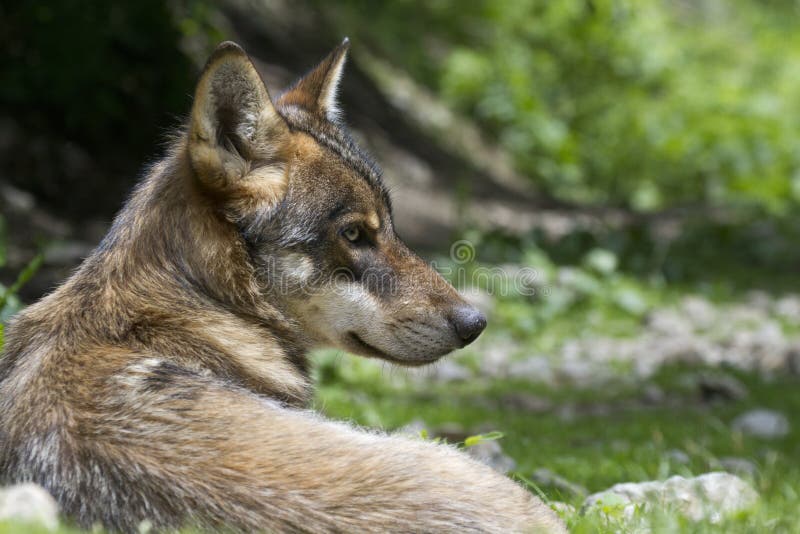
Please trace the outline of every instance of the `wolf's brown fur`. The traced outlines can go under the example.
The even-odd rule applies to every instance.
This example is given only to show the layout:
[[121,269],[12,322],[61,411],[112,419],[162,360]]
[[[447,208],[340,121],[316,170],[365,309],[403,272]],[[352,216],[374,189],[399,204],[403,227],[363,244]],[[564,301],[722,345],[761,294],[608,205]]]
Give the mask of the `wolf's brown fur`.
[[0,483],[34,481],[54,494],[66,514],[86,527],[98,522],[114,530],[133,531],[146,519],[161,529],[186,525],[272,531],[562,531],[562,525],[547,507],[513,482],[447,446],[364,431],[303,411],[312,393],[305,352],[317,345],[331,345],[409,365],[423,364],[473,340],[484,326],[484,318],[394,235],[388,196],[376,168],[351,142],[336,116],[335,93],[346,50],[346,42],[274,103],[246,55],[235,45],[225,42],[212,56],[199,82],[188,128],[139,186],[98,248],[66,283],[14,319],[0,365]]

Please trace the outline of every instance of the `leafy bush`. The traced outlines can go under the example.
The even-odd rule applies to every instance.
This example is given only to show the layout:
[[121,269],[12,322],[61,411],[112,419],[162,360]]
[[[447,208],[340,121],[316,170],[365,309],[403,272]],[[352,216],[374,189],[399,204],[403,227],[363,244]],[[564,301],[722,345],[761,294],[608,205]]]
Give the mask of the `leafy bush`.
[[784,213],[800,201],[800,136],[795,120],[800,112],[800,36],[793,23],[798,13],[797,2],[740,0],[733,2],[665,2],[658,0],[523,0],[511,2],[441,0],[422,4],[409,2],[376,3],[353,0],[330,11],[342,30],[355,35],[403,65],[464,113],[474,116],[487,131],[514,155],[518,168],[561,198],[586,203],[611,203],[647,210],[678,204],[754,205],[773,213]]

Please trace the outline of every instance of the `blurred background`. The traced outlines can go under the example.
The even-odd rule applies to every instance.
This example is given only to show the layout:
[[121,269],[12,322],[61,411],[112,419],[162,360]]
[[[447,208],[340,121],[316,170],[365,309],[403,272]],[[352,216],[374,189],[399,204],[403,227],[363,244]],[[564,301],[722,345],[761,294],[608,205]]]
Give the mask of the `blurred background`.
[[[800,3],[796,0],[451,0],[374,2],[365,0],[143,0],[136,2],[55,1],[0,3],[0,318],[4,320],[57,285],[96,246],[145,164],[161,156],[165,139],[189,111],[194,82],[207,55],[221,39],[236,40],[249,52],[274,96],[348,35],[353,44],[341,91],[342,108],[355,136],[380,162],[394,195],[397,225],[403,238],[446,272],[489,272],[533,290],[498,290],[489,277],[469,276],[464,292],[490,316],[490,327],[476,344],[432,368],[411,372],[332,352],[317,354],[318,408],[338,418],[470,444],[467,449],[558,504],[574,529],[593,531],[630,520],[619,501],[594,515],[577,513],[588,495],[616,484],[726,471],[757,491],[757,504],[725,518],[676,513],[657,518],[665,530],[795,531],[800,505],[800,225]],[[469,254],[455,254],[454,243],[467,244]]]

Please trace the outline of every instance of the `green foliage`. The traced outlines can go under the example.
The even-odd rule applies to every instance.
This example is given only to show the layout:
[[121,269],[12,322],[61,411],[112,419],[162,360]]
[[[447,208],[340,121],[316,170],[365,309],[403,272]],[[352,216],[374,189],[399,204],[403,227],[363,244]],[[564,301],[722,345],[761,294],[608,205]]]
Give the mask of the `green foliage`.
[[487,433],[472,435],[467,437],[464,442],[464,447],[471,447],[479,444],[486,441],[493,441],[501,439],[504,437],[504,433],[497,431],[493,431]]
[[[4,338],[4,323],[14,314],[22,308],[22,304],[16,295],[19,291],[35,274],[41,266],[43,259],[42,255],[38,254],[18,275],[14,283],[10,287],[5,287],[0,283],[0,350],[2,350]],[[0,216],[0,268],[6,263],[6,237],[4,224],[4,220]]]
[[734,1],[664,2],[657,0],[523,0],[512,2],[442,0],[424,3],[406,2],[375,3],[351,0],[331,13],[340,27],[406,67],[458,109],[478,119],[487,132],[514,155],[518,168],[561,198],[576,202],[613,203],[646,211],[676,204],[753,205],[773,213],[785,213],[800,201],[800,138],[795,117],[800,116],[800,34],[793,23],[799,12],[797,2]]

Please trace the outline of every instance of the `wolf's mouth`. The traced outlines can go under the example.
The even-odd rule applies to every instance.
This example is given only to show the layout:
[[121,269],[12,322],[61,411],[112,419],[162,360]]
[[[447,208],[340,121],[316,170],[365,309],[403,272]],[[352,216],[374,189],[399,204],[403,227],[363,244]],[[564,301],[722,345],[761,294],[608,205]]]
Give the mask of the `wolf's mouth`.
[[351,331],[347,335],[348,339],[357,347],[362,351],[372,356],[394,360],[394,358],[377,348],[363,340],[359,335]]
[[397,358],[381,350],[366,342],[354,332],[350,331],[347,335],[348,339],[354,347],[358,349],[362,354],[383,359],[405,366],[419,366],[431,363],[433,361],[438,358],[430,359],[413,360]]

